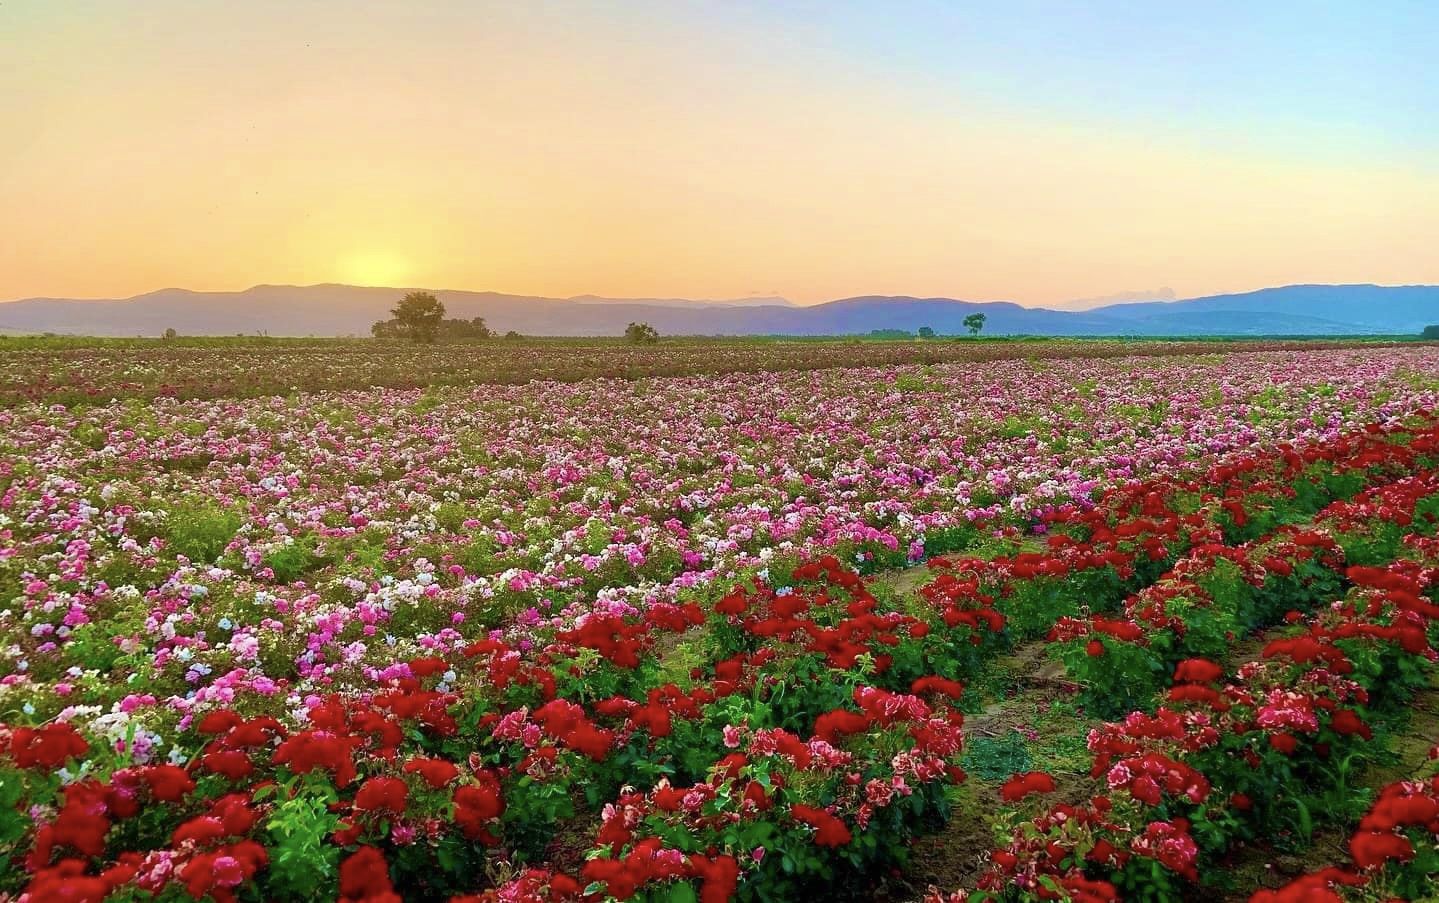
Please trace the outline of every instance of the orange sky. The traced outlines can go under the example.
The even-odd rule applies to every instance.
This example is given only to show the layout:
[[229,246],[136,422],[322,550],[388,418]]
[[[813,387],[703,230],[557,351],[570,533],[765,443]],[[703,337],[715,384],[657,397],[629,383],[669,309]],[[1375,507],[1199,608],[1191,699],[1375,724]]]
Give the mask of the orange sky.
[[[1338,66],[1327,43],[1356,40],[1354,23],[1321,21],[1312,59],[1276,59],[1266,95],[1232,74],[1249,56],[1185,76],[1170,67],[1235,43],[1220,31],[1245,25],[1268,44],[1225,52],[1272,55],[1285,49],[1282,24],[1224,21],[1209,46],[1133,58],[1134,72],[1110,66],[1114,29],[1102,21],[1056,19],[1050,32],[930,4],[906,6],[880,22],[858,8],[809,4],[774,14],[766,4],[536,4],[6,0],[0,17],[0,296],[121,297],[166,286],[230,290],[258,283],[347,282],[568,295],[731,297],[774,292],[804,302],[872,292],[1046,303],[1168,285],[1184,297],[1291,282],[1439,282],[1439,163],[1433,126],[1408,127],[1433,87],[1348,54],[1356,72],[1315,78],[1320,66]],[[1146,48],[1145,39],[1194,40],[1192,23],[1130,22],[1124,46]],[[1408,45],[1370,48],[1406,64]]]

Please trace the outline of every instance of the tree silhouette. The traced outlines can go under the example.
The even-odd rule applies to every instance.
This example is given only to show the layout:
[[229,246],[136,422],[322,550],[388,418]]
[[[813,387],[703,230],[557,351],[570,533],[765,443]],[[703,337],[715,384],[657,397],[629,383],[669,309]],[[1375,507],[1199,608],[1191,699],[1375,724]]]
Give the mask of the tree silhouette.
[[646,323],[630,322],[625,331],[625,337],[628,342],[639,344],[652,344],[659,341],[659,333],[655,328]]
[[407,294],[391,312],[402,333],[417,342],[428,343],[435,343],[445,312],[445,306],[430,292],[412,292]]

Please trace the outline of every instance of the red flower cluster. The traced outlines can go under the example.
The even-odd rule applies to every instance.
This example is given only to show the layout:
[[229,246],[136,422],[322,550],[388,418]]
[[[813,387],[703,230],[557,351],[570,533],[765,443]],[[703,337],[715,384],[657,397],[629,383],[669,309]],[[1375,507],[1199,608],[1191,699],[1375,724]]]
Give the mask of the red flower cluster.
[[401,903],[401,898],[395,891],[390,877],[388,865],[382,852],[373,846],[362,846],[341,863],[339,879],[340,903]]
[[37,728],[18,727],[11,730],[8,752],[18,768],[38,768],[50,770],[58,768],[71,758],[79,758],[89,750],[89,745],[69,723],[53,723]]
[[790,808],[791,815],[798,821],[815,828],[814,840],[817,845],[827,847],[837,847],[849,844],[852,839],[852,834],[844,822],[823,809],[801,804],[795,804]]
[[499,780],[489,771],[476,772],[477,784],[460,786],[454,793],[454,820],[468,839],[479,839],[488,844],[498,843],[498,839],[489,831],[493,824],[504,812],[505,805]]
[[698,877],[701,882],[699,897],[701,903],[722,903],[731,899],[738,885],[739,865],[733,857],[722,855],[711,857],[698,854],[687,855],[677,850],[665,848],[659,838],[648,838],[637,843],[623,858],[599,858],[588,860],[580,873],[588,882],[603,882],[609,896],[622,900],[631,899],[644,885]]
[[541,726],[549,737],[567,748],[597,761],[603,760],[613,745],[614,732],[597,728],[588,718],[581,706],[561,699],[554,699],[533,712],[533,720]]
[[1015,775],[1004,782],[1000,789],[1000,797],[1007,802],[1015,802],[1033,794],[1051,793],[1055,791],[1056,784],[1052,776],[1044,772],[1029,772]]
[[283,765],[295,774],[305,774],[317,770],[327,771],[333,778],[337,786],[343,788],[353,781],[357,773],[352,753],[358,744],[355,738],[335,734],[328,731],[313,730],[300,733],[282,742],[271,757],[274,765]]
[[408,797],[408,788],[403,780],[393,777],[372,777],[363,782],[356,793],[353,804],[356,810],[364,812],[383,812],[398,815],[404,813]]

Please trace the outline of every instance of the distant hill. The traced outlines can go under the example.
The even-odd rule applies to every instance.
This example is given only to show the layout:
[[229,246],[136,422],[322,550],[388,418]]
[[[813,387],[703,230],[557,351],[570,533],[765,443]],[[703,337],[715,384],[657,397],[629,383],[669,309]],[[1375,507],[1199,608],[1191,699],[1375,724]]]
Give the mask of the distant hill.
[[785,298],[774,296],[754,296],[741,299],[719,300],[665,299],[619,299],[590,295],[582,295],[564,299],[572,302],[582,304],[636,304],[675,307],[744,307],[771,306],[794,307],[794,303]]
[[1125,303],[1100,308],[1105,314],[1161,330],[1174,323],[1213,322],[1223,324],[1226,320],[1240,327],[1231,331],[1285,332],[1290,330],[1271,326],[1293,322],[1296,334],[1323,330],[1326,324],[1336,324],[1356,333],[1407,333],[1420,331],[1427,324],[1439,322],[1439,286],[1383,286],[1364,284],[1356,285],[1295,285],[1237,294],[1212,296],[1181,301]]
[[[863,334],[878,329],[916,330],[927,325],[942,334],[962,334],[964,317],[977,312],[986,314],[985,334],[1102,335],[1343,335],[1417,333],[1427,324],[1439,323],[1439,286],[1293,285],[1246,293],[1181,300],[1126,302],[1077,311],[1025,307],[1012,303],[898,296],[859,296],[802,308],[778,297],[709,301],[678,299],[618,299],[587,295],[565,299],[465,291],[436,291],[452,318],[484,317],[493,329],[534,335],[617,336],[630,321],[645,321],[668,335],[816,335]],[[125,299],[88,301],[39,297],[0,304],[0,332],[47,332],[112,336],[159,335],[169,328],[188,335],[269,334],[299,336],[364,335],[408,289],[325,284],[310,286],[259,285],[240,292],[199,292],[169,288]]]

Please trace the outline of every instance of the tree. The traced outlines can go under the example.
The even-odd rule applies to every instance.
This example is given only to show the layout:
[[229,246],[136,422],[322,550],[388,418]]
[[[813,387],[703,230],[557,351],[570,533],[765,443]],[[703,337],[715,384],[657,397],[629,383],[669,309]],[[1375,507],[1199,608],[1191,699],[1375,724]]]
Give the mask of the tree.
[[1427,340],[1439,340],[1439,325],[1428,325],[1423,330],[1420,337]]
[[986,314],[982,313],[974,313],[964,317],[963,324],[970,332],[971,336],[978,336],[984,326],[986,319]]
[[660,336],[655,328],[646,323],[631,322],[626,328],[624,336],[627,341],[637,344],[653,344],[659,341]]
[[171,340],[176,339],[178,335],[177,331],[172,327],[165,329],[163,336],[164,339]]
[[[457,319],[442,319],[434,331],[434,340],[458,340],[491,339],[494,335],[483,318],[476,317],[469,320]],[[372,324],[371,333],[375,338],[403,338],[411,336],[411,331],[403,325],[399,319],[393,318]]]
[[930,339],[935,338],[936,334],[934,328],[927,326],[923,326],[918,329],[918,337],[922,339]]
[[433,343],[437,339],[440,325],[444,318],[445,306],[430,292],[412,292],[407,294],[391,312],[401,334],[416,342]]
[[520,333],[514,330],[509,330],[504,335],[504,339],[513,341],[522,339],[523,337]]

